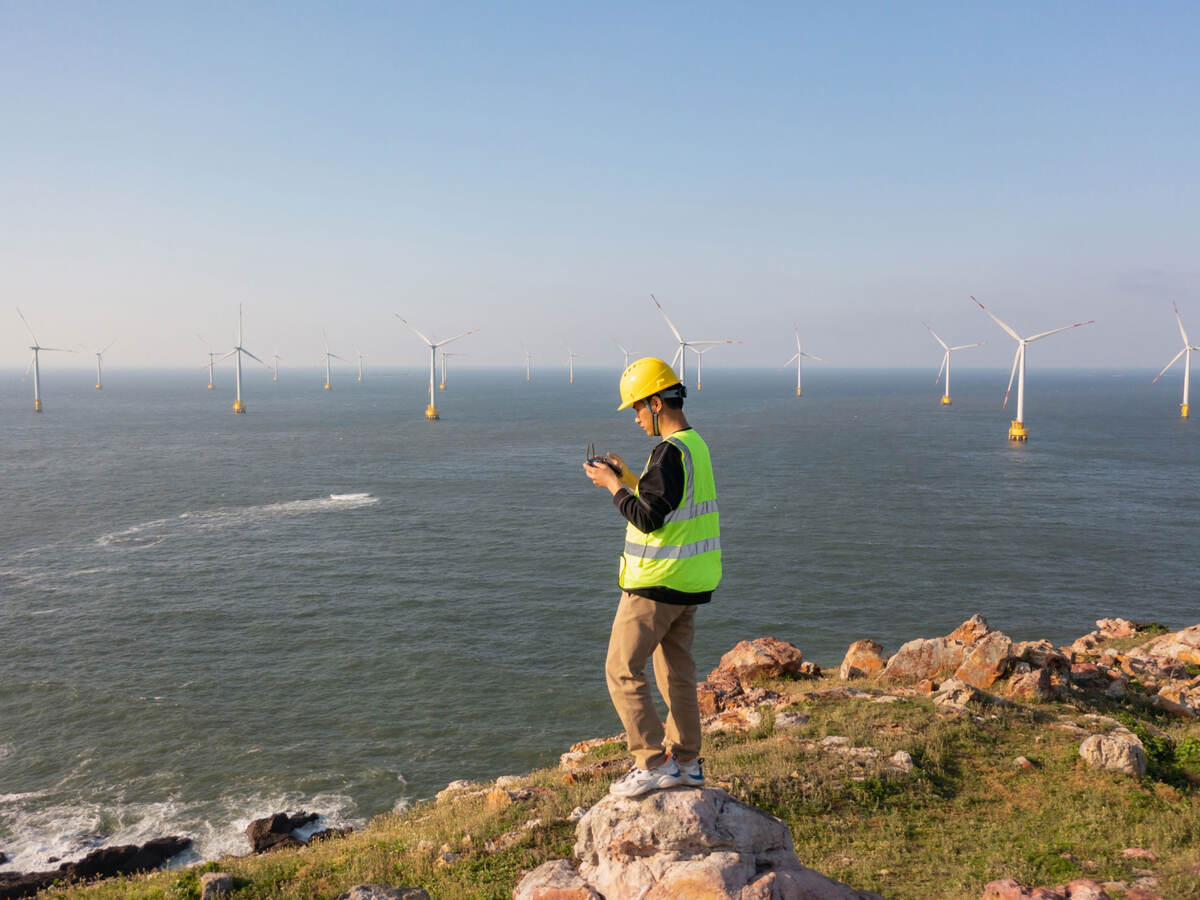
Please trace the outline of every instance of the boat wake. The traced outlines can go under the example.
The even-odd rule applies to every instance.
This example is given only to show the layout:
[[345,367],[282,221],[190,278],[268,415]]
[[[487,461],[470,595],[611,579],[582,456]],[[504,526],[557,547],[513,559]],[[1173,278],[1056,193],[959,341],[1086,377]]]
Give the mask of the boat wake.
[[280,518],[359,508],[377,504],[379,500],[368,492],[331,494],[323,497],[247,507],[229,507],[197,512],[185,512],[173,518],[158,519],[101,535],[95,542],[98,547],[126,549],[144,549],[156,546],[166,540],[198,533],[238,527]]

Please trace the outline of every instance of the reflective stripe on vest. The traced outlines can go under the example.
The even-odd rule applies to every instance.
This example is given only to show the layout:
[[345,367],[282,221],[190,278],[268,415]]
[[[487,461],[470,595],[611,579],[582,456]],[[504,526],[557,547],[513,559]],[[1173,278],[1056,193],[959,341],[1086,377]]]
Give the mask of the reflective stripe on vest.
[[708,448],[699,435],[689,429],[665,439],[680,450],[684,475],[684,487],[679,506],[666,516],[663,525],[654,532],[645,535],[630,523],[627,527],[619,583],[624,588],[661,586],[689,593],[700,593],[714,590],[720,580],[722,569],[717,498]]

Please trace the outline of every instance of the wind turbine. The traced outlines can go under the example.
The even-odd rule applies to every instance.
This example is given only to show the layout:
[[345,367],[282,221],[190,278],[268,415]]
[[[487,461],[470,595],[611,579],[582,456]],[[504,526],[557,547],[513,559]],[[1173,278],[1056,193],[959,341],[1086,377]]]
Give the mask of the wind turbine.
[[325,340],[325,352],[323,357],[325,365],[325,369],[326,377],[324,387],[326,391],[332,390],[331,373],[331,368],[330,359],[337,359],[341,361],[345,361],[344,359],[330,352],[327,337],[327,333],[323,331],[323,335]]
[[273,381],[278,382],[278,362],[281,358],[276,350],[272,358],[272,363]]
[[531,382],[531,368],[532,354],[526,349],[522,348],[524,356],[524,365],[526,378],[527,382]]
[[580,355],[568,348],[569,381],[569,383],[573,383],[574,378],[573,375],[573,365],[574,359],[579,357]]
[[625,348],[621,344],[617,343],[618,348],[623,352],[624,356],[624,368],[627,369],[629,365],[629,360],[630,352]]
[[1034,335],[1028,338],[1023,338],[1009,326],[1003,322],[972,296],[972,300],[1011,336],[1017,341],[1018,345],[1008,388],[1005,395],[1004,408],[1006,408],[1013,381],[1019,369],[1017,413],[1017,418],[1013,420],[1008,434],[1009,440],[1023,442],[1027,440],[1028,433],[1024,423],[1024,402],[1025,356],[1026,346],[1033,341],[1074,328],[1092,324],[1094,320],[1077,323]]
[[945,375],[944,393],[940,403],[945,406],[951,405],[951,398],[949,385],[950,377],[950,354],[955,351],[981,346],[987,342],[980,342],[967,345],[962,345],[951,347],[946,344],[927,323],[923,323],[935,339],[945,350],[942,364],[935,382],[935,386],[941,378],[944,369]]
[[432,341],[413,326],[397,313],[396,315],[402,323],[416,334],[427,344],[430,350],[429,404],[425,412],[425,418],[429,421],[439,420],[440,416],[434,402],[435,392],[436,357],[438,348],[475,332],[480,329],[471,329],[451,338],[436,342]]
[[711,350],[715,346],[706,346],[702,348],[691,346],[690,349],[697,355],[697,391],[701,390],[702,386],[701,379],[701,374],[702,354]]
[[467,354],[453,353],[444,351],[441,355],[440,373],[441,375],[439,386],[439,390],[446,390],[446,359],[453,357],[463,357]]
[[1180,331],[1184,344],[1183,348],[1154,379],[1152,384],[1158,381],[1162,376],[1182,355],[1185,359],[1184,368],[1183,396],[1181,406],[1181,418],[1189,418],[1190,352],[1195,351],[1200,351],[1200,347],[1191,345],[1182,323],[1181,317],[1176,304],[1173,303]]
[[357,350],[356,349],[357,365],[357,382],[363,382],[362,360],[366,357],[361,351]]
[[214,390],[213,374],[213,370],[217,357],[221,355],[212,351],[211,347],[203,337],[197,334],[198,339],[208,348],[209,361],[207,365],[209,373],[209,377],[208,390]]
[[239,320],[238,341],[234,348],[223,356],[218,362],[223,361],[231,356],[235,356],[235,400],[233,407],[234,414],[244,414],[247,410],[241,399],[242,353],[258,362],[265,367],[269,368],[262,360],[244,348],[243,343],[243,306],[239,303]]
[[39,352],[43,350],[57,352],[76,352],[76,351],[64,348],[41,347],[28,322],[18,307],[17,311],[33,341],[29,348],[34,352],[23,378],[28,376],[29,370],[32,366],[34,377],[34,411],[40,414],[43,410],[40,395],[40,379]]
[[97,390],[102,389],[102,356],[115,342],[115,340],[102,350],[95,350],[97,374],[97,381],[95,386]]
[[650,295],[652,299],[679,342],[679,347],[675,355],[672,359],[672,367],[677,362],[681,365],[678,373],[681,383],[686,383],[686,348],[690,347],[721,344],[741,344],[741,340],[695,341],[685,340],[666,314],[662,307],[653,294]]
[[802,396],[802,358],[808,358],[822,362],[826,362],[823,358],[803,351],[800,340],[798,336],[798,328],[794,328],[794,333],[797,349],[797,353],[781,366],[782,369],[789,365],[794,361],[797,363],[797,380],[796,397]]

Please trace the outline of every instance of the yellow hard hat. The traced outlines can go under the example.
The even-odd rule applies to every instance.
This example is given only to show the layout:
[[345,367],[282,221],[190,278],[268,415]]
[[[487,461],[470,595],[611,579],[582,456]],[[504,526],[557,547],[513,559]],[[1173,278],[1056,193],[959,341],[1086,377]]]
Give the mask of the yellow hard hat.
[[660,359],[652,357],[646,357],[637,360],[629,365],[621,375],[619,383],[619,390],[621,401],[618,411],[627,409],[639,400],[645,399],[667,388],[681,384],[680,380],[667,363]]

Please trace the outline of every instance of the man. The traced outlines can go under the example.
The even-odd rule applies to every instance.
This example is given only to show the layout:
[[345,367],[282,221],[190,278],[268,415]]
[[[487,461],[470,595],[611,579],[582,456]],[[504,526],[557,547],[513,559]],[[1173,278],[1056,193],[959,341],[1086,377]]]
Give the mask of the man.
[[[584,468],[589,480],[611,492],[614,504],[628,522],[618,582],[623,591],[613,623],[606,664],[606,677],[610,696],[626,732],[635,768],[611,786],[611,794],[629,797],[676,785],[702,786],[705,782],[699,757],[701,736],[695,665],[691,655],[696,607],[709,601],[722,576],[715,482],[707,445],[690,426],[682,410],[686,390],[667,363],[655,358],[642,358],[630,365],[620,377],[621,410],[633,407],[637,424],[649,435],[663,438],[652,452],[640,479],[632,475],[621,456],[608,454],[605,461],[589,461]],[[652,656],[657,687],[669,706],[666,724],[659,719],[644,670]]]

